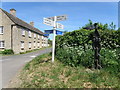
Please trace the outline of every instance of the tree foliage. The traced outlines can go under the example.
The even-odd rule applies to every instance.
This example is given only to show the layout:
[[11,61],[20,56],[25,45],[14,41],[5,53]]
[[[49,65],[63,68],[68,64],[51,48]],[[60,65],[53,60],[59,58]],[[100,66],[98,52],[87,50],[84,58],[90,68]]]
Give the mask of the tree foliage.
[[[98,25],[99,29],[104,30],[115,30],[116,29],[116,25],[112,22],[109,24],[105,23],[107,24],[103,24],[98,22]],[[94,25],[94,22],[93,24],[92,20],[89,19],[89,22],[84,26],[81,28],[86,28],[86,27]]]

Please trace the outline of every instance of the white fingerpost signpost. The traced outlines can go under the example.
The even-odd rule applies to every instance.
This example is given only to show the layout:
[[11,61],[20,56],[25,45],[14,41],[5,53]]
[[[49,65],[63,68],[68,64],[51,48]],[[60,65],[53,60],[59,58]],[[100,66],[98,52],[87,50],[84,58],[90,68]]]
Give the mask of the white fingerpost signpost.
[[55,50],[55,42],[56,30],[56,16],[54,17],[54,21],[53,34],[53,38],[52,51],[52,62],[54,62]]
[[52,62],[54,62],[55,50],[55,38],[56,34],[59,34],[56,32],[63,32],[61,31],[56,30],[57,28],[62,29],[65,27],[61,24],[59,23],[55,23],[58,21],[62,21],[67,19],[67,16],[65,15],[60,15],[62,16],[57,16],[46,18],[43,19],[43,24],[50,25],[48,26],[53,26],[53,30],[45,30],[46,35],[47,34],[51,34],[51,31],[53,33],[53,37],[52,46]]

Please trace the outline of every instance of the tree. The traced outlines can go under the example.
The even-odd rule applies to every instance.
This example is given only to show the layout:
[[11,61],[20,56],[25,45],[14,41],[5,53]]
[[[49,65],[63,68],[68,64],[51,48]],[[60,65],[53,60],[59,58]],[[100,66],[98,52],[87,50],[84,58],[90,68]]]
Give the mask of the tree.
[[120,31],[120,28],[117,29]]
[[89,23],[82,27],[84,29],[85,29],[93,25],[93,23],[89,18]]
[[115,30],[116,29],[116,25],[114,25],[113,21],[109,26],[111,30]]
[[64,34],[68,32],[66,29],[65,31],[63,31]]
[[98,25],[99,29],[106,30],[110,29],[108,28],[108,24],[107,23],[105,24],[99,23]]
[[105,25],[104,23],[103,30],[108,30],[108,24],[106,23]]
[[52,45],[52,40],[48,39],[48,43],[51,47]]
[[[99,29],[104,30],[115,30],[116,29],[116,25],[112,22],[112,23],[108,25],[106,22],[106,24],[98,23],[98,25]],[[93,25],[94,24],[89,18],[89,23],[82,27],[83,29],[92,30],[94,28]]]

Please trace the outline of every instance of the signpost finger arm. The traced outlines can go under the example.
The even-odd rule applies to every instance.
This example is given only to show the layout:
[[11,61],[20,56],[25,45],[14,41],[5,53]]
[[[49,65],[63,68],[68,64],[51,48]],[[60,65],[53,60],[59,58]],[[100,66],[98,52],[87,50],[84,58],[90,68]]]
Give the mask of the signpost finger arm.
[[43,19],[43,23],[50,26],[53,26],[53,30],[48,30],[44,31],[47,33],[45,34],[49,34],[53,33],[53,37],[52,46],[52,62],[54,62],[55,52],[55,39],[56,33],[58,35],[62,35],[62,32],[55,29],[58,29],[56,28],[62,29],[65,27],[61,24],[59,23],[55,23],[58,21],[62,21],[67,19],[67,16],[65,15],[61,15],[63,16],[57,16],[46,18]]

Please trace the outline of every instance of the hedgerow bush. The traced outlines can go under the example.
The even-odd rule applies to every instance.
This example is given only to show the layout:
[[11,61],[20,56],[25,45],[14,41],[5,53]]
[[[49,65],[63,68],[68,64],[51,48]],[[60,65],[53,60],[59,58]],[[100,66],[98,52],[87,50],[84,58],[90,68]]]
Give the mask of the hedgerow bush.
[[[89,40],[89,35],[93,33],[94,31],[95,30],[88,31],[90,30],[80,29],[82,30],[78,30],[71,32],[66,33],[62,36],[57,36],[56,39],[56,58],[62,62],[67,65],[73,66],[77,66],[82,65],[88,68],[90,68],[94,67],[94,52],[92,48],[92,42],[93,41]],[[101,39],[101,47],[100,57],[102,68],[104,68],[112,73],[116,73],[120,72],[120,30],[117,31],[113,30],[99,30],[100,35]]]
[[120,48],[120,31],[110,30],[106,30],[104,31],[100,30],[101,41],[101,45],[103,48],[107,48],[111,49]]
[[[84,51],[86,47],[85,46],[86,42],[88,39],[88,35],[94,31],[90,31],[83,29],[79,30],[76,30],[72,32],[68,32],[63,35],[65,36],[57,36],[56,39],[56,48],[63,48],[64,46],[71,47],[82,46],[84,49]],[[91,44],[91,42],[88,43]]]
[[[80,30],[74,30],[76,31],[66,33],[62,36],[57,36],[56,39],[56,48],[63,48],[66,44],[66,46],[71,47],[81,46],[86,50],[85,44],[90,45],[92,44],[92,41],[88,41],[89,39],[89,35],[93,33],[95,31],[93,30],[89,31],[89,30],[82,29]],[[102,48],[106,48],[111,49],[120,48],[120,30],[114,31],[116,30],[106,30],[102,31],[104,30],[99,30],[100,35],[101,39],[101,46]]]
[[11,49],[4,49],[6,50],[2,51],[2,54],[6,55],[13,54],[14,54],[13,50]]
[[71,47],[67,48],[67,47],[63,49],[64,48],[62,48],[58,50],[57,51],[56,56],[59,60],[67,65],[74,66],[79,66],[82,61],[83,63],[81,63],[85,66],[84,64],[87,64],[85,63],[84,62],[82,59],[83,57],[87,59],[83,59],[86,60],[88,62],[87,65],[89,63],[90,66],[91,64],[90,65],[91,61],[88,61],[88,56],[87,58],[85,54],[84,56],[84,49],[81,47],[74,47],[76,48]]

